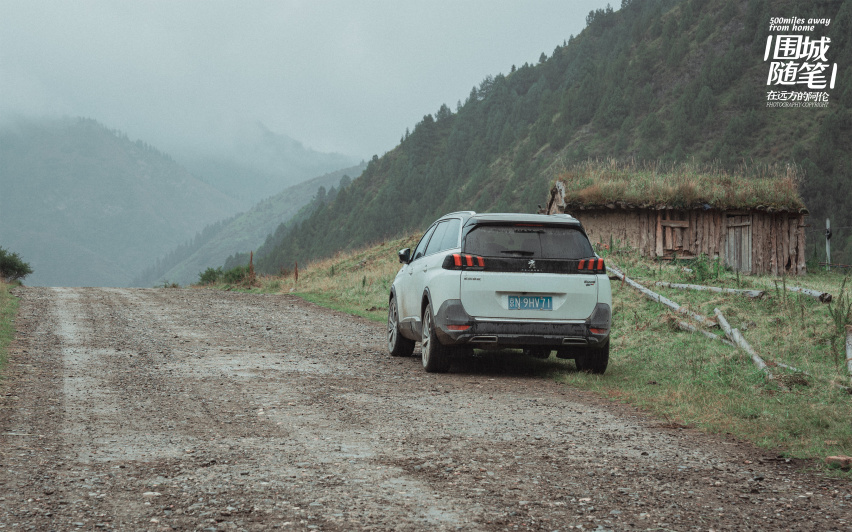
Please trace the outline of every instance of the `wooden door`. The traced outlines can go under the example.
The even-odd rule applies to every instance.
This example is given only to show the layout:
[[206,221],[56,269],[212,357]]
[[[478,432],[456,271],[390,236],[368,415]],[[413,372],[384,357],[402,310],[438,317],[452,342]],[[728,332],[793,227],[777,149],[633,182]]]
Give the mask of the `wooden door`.
[[743,215],[732,215],[728,214],[726,218],[725,264],[733,270],[751,274],[752,266],[752,231],[751,216],[747,214]]

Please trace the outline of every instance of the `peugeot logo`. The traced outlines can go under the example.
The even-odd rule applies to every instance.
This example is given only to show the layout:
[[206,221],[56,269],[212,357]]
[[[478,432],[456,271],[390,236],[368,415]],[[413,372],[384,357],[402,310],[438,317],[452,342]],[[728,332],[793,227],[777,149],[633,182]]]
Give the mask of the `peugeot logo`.
[[528,263],[528,267],[531,269],[536,269],[536,267],[535,260],[529,260]]

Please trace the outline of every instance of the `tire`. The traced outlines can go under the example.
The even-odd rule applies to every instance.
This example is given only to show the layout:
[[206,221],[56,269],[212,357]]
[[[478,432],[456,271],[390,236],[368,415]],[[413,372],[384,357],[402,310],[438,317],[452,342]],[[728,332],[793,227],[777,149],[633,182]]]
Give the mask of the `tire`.
[[577,353],[575,359],[575,363],[579,371],[595,374],[604,374],[608,364],[610,347],[608,343],[604,348],[598,349],[585,349]]
[[524,354],[531,357],[539,359],[547,359],[550,357],[552,349],[545,347],[534,347],[530,348],[523,349]]
[[402,336],[399,330],[399,316],[398,307],[395,298],[391,298],[389,303],[388,316],[388,347],[390,355],[396,357],[404,357],[411,356],[414,350],[415,345],[415,341],[409,339]]
[[422,336],[421,343],[422,363],[425,370],[431,373],[443,373],[448,371],[450,364],[448,349],[440,343],[435,333],[434,316],[432,311],[431,304],[427,304],[422,320]]

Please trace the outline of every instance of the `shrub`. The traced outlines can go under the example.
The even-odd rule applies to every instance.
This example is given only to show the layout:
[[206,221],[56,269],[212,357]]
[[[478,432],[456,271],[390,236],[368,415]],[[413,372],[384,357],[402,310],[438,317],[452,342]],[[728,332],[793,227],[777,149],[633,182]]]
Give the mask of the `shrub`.
[[237,266],[224,272],[223,277],[224,281],[229,284],[239,284],[243,282],[246,278],[248,274],[248,266]]
[[697,282],[703,282],[710,279],[719,279],[724,270],[719,258],[711,259],[704,253],[702,253],[693,260],[691,265],[694,277]]
[[218,282],[222,279],[224,274],[221,267],[216,268],[208,267],[205,271],[199,274],[199,283],[202,285],[210,285],[214,284]]
[[0,247],[0,276],[7,282],[13,282],[22,280],[33,271],[29,264],[23,261],[17,253],[11,252]]

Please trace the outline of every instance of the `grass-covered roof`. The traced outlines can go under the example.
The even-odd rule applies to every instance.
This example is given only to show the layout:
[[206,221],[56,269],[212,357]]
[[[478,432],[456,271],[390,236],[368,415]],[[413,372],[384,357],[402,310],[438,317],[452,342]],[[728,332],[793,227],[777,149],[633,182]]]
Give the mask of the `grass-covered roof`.
[[591,208],[609,206],[628,208],[697,208],[738,209],[805,212],[805,206],[796,189],[802,175],[794,165],[742,165],[733,172],[714,166],[690,164],[650,164],[622,163],[611,161],[586,161],[570,167],[557,178],[566,208]]

